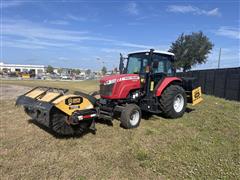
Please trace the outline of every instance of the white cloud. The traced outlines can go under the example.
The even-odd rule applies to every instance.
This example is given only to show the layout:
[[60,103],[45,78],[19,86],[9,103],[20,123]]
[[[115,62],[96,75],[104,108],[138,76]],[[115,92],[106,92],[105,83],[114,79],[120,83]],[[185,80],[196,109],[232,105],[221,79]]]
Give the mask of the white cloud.
[[224,26],[222,27],[221,27],[217,30],[216,30],[215,34],[218,35],[227,37],[235,39],[240,39],[240,32],[238,28]]
[[7,38],[3,39],[3,46],[10,47],[14,47],[26,49],[44,49],[48,47],[65,47],[74,46],[74,44],[72,43],[65,43],[61,42],[61,43],[54,42],[37,39],[14,39]]
[[2,26],[3,28],[3,35],[7,36],[11,35],[29,39],[29,38],[36,39],[58,40],[65,41],[79,41],[87,39],[90,39],[94,37],[91,37],[87,36],[88,32],[86,31],[78,31],[66,30],[51,28],[38,25],[35,24],[28,21],[19,21],[12,20],[8,21],[4,21]]
[[46,20],[45,22],[50,24],[57,25],[69,25],[69,22],[68,21],[60,20],[52,20],[50,21]]
[[145,24],[141,22],[130,22],[128,23],[127,24],[127,25],[132,26],[140,26]]
[[206,11],[206,14],[210,16],[220,16],[221,15],[218,8],[215,8],[209,11]]
[[31,43],[32,44],[27,43],[27,44],[16,41],[8,40],[4,40],[2,44],[3,46],[8,47],[20,48],[25,49],[43,49],[46,47],[39,45],[35,45]]
[[127,5],[126,10],[129,14],[134,15],[138,15],[139,13],[139,11],[136,3],[134,2],[129,2]]
[[170,5],[169,7],[168,5],[167,11],[177,13],[192,13],[196,15],[200,15],[215,16],[219,16],[221,15],[218,8],[210,9],[212,10],[207,10],[201,9],[197,7],[189,5],[188,6],[180,5]]
[[182,6],[176,5],[172,5],[167,7],[169,8],[167,10],[171,12],[187,13],[191,12],[195,12],[196,10],[194,7],[190,6]]
[[58,60],[62,61],[66,61],[70,59],[71,58],[65,57],[58,57]]
[[7,0],[1,0],[1,2],[0,3],[1,3],[0,7],[2,8],[6,8],[18,6],[23,4],[25,2],[23,1],[17,0],[13,0],[9,1],[11,0],[5,1]]
[[66,15],[65,19],[67,19],[75,21],[84,21],[88,20],[84,17],[81,17],[70,14]]
[[100,50],[107,53],[122,53],[126,52],[126,49],[116,48],[101,48]]
[[114,25],[112,24],[106,24],[102,26],[105,27],[107,27],[105,28],[111,27]]
[[98,43],[102,45],[104,42],[106,46],[122,47],[135,48],[141,48],[148,49],[152,47],[146,45],[140,44],[131,43],[103,37],[96,36],[87,31],[78,31],[55,28],[52,28],[36,24],[28,21],[16,20],[4,20],[2,25],[3,29],[2,33],[3,37],[3,45],[10,47],[17,47],[33,49],[40,49],[50,47],[70,47],[73,49],[80,46],[83,41],[89,41]]
[[138,48],[149,49],[153,47],[151,46],[150,46],[139,44],[124,42],[117,42],[116,46],[117,45],[127,47]]

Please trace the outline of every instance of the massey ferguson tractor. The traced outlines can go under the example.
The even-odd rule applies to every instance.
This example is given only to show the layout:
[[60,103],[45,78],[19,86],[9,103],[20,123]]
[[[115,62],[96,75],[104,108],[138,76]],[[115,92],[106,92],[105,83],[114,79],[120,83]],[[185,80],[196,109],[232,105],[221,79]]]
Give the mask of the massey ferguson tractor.
[[[18,98],[16,104],[24,107],[26,113],[34,120],[48,127],[56,133],[63,135],[70,135],[81,134],[89,129],[95,130],[95,119],[102,119],[112,121],[116,116],[120,116],[120,122],[122,127],[129,129],[138,127],[141,121],[142,112],[146,112],[154,114],[161,114],[167,118],[180,118],[185,112],[187,103],[197,104],[202,101],[201,92],[201,87],[199,87],[195,79],[191,78],[180,78],[175,76],[175,70],[173,66],[174,58],[174,53],[159,51],[152,50],[129,53],[126,59],[121,54],[119,69],[121,74],[106,76],[100,79],[100,91],[90,95],[80,92],[76,92],[72,94],[67,94],[67,89],[60,89],[44,87],[38,87],[26,93]],[[94,98],[98,94],[100,98]]]

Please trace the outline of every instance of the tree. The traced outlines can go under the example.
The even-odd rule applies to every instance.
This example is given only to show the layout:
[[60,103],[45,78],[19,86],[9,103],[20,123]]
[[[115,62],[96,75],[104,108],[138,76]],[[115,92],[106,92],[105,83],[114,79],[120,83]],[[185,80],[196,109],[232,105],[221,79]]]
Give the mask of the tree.
[[91,70],[89,69],[87,69],[85,73],[87,74],[85,75],[90,75],[91,74]]
[[107,72],[107,68],[104,66],[103,66],[101,71],[104,76]]
[[78,75],[81,73],[80,69],[76,69],[75,73]]
[[46,72],[52,74],[53,74],[53,72],[54,68],[50,65],[48,65],[46,69]]
[[175,42],[173,42],[169,50],[171,52],[175,54],[175,60],[174,65],[176,69],[178,69],[182,68],[184,72],[191,69],[192,66],[198,64],[206,63],[208,55],[211,51],[213,47],[214,46],[212,42],[210,42],[209,38],[206,36],[200,31],[201,32],[193,32],[192,34],[188,35],[181,34]]
[[116,73],[117,75],[118,69],[116,66],[113,71],[115,75]]
[[76,69],[70,69],[71,74],[76,74]]
[[63,73],[63,69],[62,68],[58,68],[57,72],[59,73],[57,74],[62,74]]

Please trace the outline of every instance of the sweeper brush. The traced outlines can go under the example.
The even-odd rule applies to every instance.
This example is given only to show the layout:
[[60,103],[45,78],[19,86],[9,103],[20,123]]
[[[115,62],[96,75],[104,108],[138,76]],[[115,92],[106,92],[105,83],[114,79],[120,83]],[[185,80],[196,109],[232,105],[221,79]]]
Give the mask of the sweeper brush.
[[19,96],[15,104],[23,106],[25,111],[32,119],[45,126],[57,134],[62,135],[80,135],[89,129],[95,130],[95,118],[97,115],[96,109],[94,107],[96,102],[95,98],[87,94],[80,92],[76,92],[72,94],[67,94],[68,90],[67,89],[63,89],[44,87],[36,87],[23,95]]

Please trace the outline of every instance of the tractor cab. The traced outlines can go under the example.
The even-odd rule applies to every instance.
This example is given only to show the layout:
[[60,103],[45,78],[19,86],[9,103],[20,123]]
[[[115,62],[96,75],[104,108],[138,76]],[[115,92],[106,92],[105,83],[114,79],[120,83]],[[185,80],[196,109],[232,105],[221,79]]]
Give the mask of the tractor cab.
[[161,73],[172,76],[174,74],[174,70],[172,65],[174,60],[174,54],[169,52],[159,51],[155,51],[151,51],[135,52],[131,53],[128,55],[126,67],[124,69],[123,74],[145,74],[150,72],[150,70],[152,74]]
[[[127,58],[123,58],[122,54],[121,56],[120,54],[120,65],[119,69],[121,74],[139,74],[140,77],[142,81],[142,83],[147,82],[151,82],[151,83],[149,87],[151,88],[155,88],[158,83],[162,78],[170,76],[174,76],[175,74],[175,70],[173,66],[174,58],[174,54],[170,52],[160,51],[155,51],[152,49],[150,50],[133,52],[129,53]],[[125,62],[126,66],[124,68],[124,60],[128,60]],[[146,92],[148,89],[148,87],[146,87]],[[149,83],[145,84],[146,85]]]

